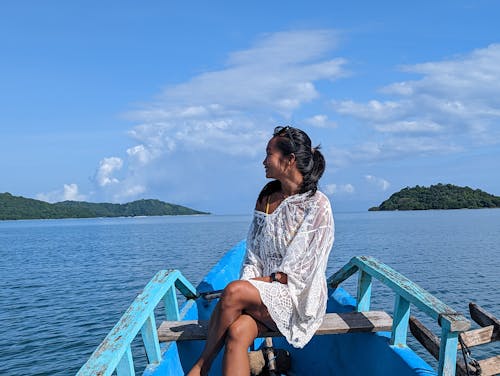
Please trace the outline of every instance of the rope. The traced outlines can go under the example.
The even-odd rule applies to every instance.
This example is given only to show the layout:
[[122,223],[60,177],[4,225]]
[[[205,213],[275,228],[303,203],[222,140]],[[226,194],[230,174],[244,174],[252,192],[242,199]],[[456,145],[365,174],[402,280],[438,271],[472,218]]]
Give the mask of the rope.
[[[463,340],[461,334],[459,334],[458,338],[461,346],[462,354],[464,361],[465,369],[466,367],[467,376],[480,376],[482,373],[481,368],[479,363],[476,359],[472,357],[470,349],[467,346]],[[473,366],[475,370],[473,373],[469,372],[470,370],[469,364]]]
[[[471,352],[463,340],[461,333],[457,336],[461,346],[462,355],[464,360],[465,369],[466,367],[467,376],[480,376],[482,373],[480,365],[478,361],[473,357],[472,358]],[[438,314],[438,324],[442,326],[441,319],[445,316],[462,316],[461,314],[455,311],[446,311]],[[475,371],[470,370],[469,364],[475,368]]]

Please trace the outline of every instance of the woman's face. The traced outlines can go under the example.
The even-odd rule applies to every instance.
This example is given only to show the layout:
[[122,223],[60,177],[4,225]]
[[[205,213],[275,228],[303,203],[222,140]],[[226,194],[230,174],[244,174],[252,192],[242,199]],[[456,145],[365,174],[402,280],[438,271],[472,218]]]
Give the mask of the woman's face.
[[273,178],[279,180],[284,175],[287,165],[287,161],[280,150],[276,146],[277,137],[273,137],[268,143],[266,150],[266,157],[263,162],[265,169],[266,174],[266,178]]

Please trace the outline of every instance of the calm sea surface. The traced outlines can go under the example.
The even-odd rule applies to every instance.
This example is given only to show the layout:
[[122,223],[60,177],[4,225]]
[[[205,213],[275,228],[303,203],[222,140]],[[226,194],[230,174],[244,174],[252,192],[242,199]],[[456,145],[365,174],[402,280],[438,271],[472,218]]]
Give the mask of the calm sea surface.
[[[148,281],[159,269],[178,268],[195,285],[228,249],[245,237],[251,218],[247,216],[194,216],[103,219],[3,221],[0,225],[0,375],[72,375],[78,370]],[[355,255],[372,255],[404,274],[454,308],[468,315],[468,303],[473,300],[500,318],[500,209],[480,210],[336,213],[336,240],[330,259],[328,276]],[[394,297],[388,289],[376,283],[373,290],[373,307],[392,311]],[[490,346],[489,350],[473,349],[473,354],[484,356],[499,352],[499,346]],[[355,292],[354,278],[344,285],[348,291]]]

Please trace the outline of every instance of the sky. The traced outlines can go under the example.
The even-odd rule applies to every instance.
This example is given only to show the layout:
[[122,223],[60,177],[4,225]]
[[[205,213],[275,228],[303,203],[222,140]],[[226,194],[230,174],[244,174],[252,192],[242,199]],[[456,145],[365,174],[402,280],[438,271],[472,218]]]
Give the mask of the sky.
[[334,211],[365,211],[406,186],[446,183],[467,186],[500,196],[500,2],[492,0],[417,1],[319,1],[255,2],[213,1],[172,2],[154,1],[2,1],[0,7],[0,191],[51,202],[69,200],[122,203],[144,198],[153,198],[219,214],[251,214],[258,193],[266,181],[263,164],[266,145],[276,125],[291,125],[308,132],[315,146],[320,144],[328,165],[319,188],[330,197]]

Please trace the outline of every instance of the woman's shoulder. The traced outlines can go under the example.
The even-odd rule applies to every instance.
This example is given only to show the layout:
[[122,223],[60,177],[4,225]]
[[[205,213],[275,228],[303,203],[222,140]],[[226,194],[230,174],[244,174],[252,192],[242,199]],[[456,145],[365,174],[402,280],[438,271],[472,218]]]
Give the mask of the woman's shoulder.
[[304,196],[304,204],[310,212],[317,212],[315,213],[323,212],[327,212],[331,213],[332,211],[330,201],[328,197],[321,191],[317,190],[312,196],[310,193]]
[[318,190],[317,190],[315,194],[317,201],[320,202],[326,203],[330,204],[330,201],[327,195],[324,193]]
[[296,195],[297,201],[301,201],[308,204],[315,203],[326,204],[326,203],[330,204],[330,201],[328,197],[322,192],[318,190],[312,194],[311,195],[311,191],[310,191]]
[[275,180],[273,180],[265,185],[261,190],[257,198],[255,206],[255,210],[260,211],[265,211],[265,208],[268,201],[272,194],[280,189],[281,185],[279,181]]

